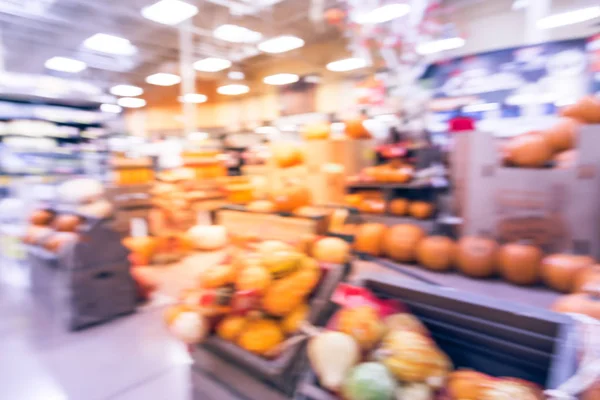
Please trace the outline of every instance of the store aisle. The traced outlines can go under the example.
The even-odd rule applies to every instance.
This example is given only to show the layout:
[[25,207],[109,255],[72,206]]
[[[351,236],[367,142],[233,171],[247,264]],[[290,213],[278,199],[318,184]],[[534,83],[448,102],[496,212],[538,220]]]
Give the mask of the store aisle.
[[66,332],[52,319],[52,311],[26,291],[0,285],[0,370],[1,399],[14,400],[176,400],[191,400],[191,392],[189,374],[190,359],[185,347],[170,337],[165,330],[161,319],[162,306],[144,307],[135,314],[118,319],[106,324],[73,333]]

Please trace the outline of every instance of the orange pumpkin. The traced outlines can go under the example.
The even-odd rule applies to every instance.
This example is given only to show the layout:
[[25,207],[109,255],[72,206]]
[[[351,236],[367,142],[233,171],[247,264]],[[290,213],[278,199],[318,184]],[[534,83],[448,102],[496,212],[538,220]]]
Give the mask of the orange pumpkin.
[[330,128],[330,124],[325,122],[321,122],[319,123],[311,124],[304,127],[302,131],[302,135],[305,140],[321,140],[328,139],[330,135],[331,130]]
[[584,123],[591,124],[600,124],[600,99],[592,95],[590,95],[581,99],[575,104],[561,109],[561,115],[565,117],[569,117]]
[[236,269],[231,265],[227,264],[225,265],[220,265],[208,267],[201,275],[200,280],[200,287],[205,288],[218,288],[230,284],[234,283],[236,276]]
[[336,264],[343,264],[348,261],[350,250],[350,245],[345,241],[339,238],[333,237],[328,237],[317,240],[312,247],[312,255],[317,261]]
[[423,201],[412,201],[409,206],[409,214],[413,217],[419,219],[427,219],[432,216],[434,211],[434,207],[431,203]]
[[276,210],[279,212],[292,212],[296,209],[311,204],[312,196],[309,190],[306,186],[292,182],[288,182],[279,190],[271,194],[271,200],[275,205]]
[[70,214],[64,214],[56,217],[52,224],[55,230],[61,232],[75,232],[78,226],[82,223],[83,219],[78,216]]
[[344,197],[344,203],[349,206],[352,207],[357,207],[357,209],[362,201],[363,201],[364,197],[362,194],[349,194]]
[[364,120],[362,119],[350,119],[345,121],[344,120],[345,126],[345,132],[348,137],[352,139],[370,139],[372,134],[368,131],[363,124]]
[[248,204],[246,208],[249,211],[261,213],[270,213],[275,212],[276,208],[275,204],[273,202],[266,200],[257,200]]
[[561,118],[553,127],[541,132],[554,152],[559,152],[572,149],[575,145],[580,124],[579,122],[571,118]]
[[588,256],[565,254],[554,254],[548,256],[543,259],[541,272],[543,280],[547,286],[561,292],[570,292],[574,289],[575,279],[578,274],[582,271],[594,264],[594,260]]
[[552,148],[544,136],[539,132],[531,132],[513,138],[510,140],[505,149],[508,154],[508,159],[514,166],[529,168],[537,168],[542,167],[552,158]]
[[303,163],[304,157],[302,152],[296,144],[290,143],[277,143],[272,145],[271,152],[272,152],[272,156],[277,166],[281,168],[287,168],[299,165]]
[[467,370],[459,370],[451,373],[449,376],[447,385],[448,391],[452,399],[477,400],[481,399],[486,387],[492,379],[490,376],[479,372]]
[[460,271],[469,276],[479,278],[490,277],[495,271],[495,264],[498,245],[494,240],[482,237],[468,236],[460,239],[458,243],[456,257],[456,264]]
[[430,236],[420,241],[416,250],[418,262],[426,268],[436,271],[444,271],[450,269],[454,261],[456,248],[454,241],[447,237],[443,236]]
[[387,229],[385,225],[378,223],[367,223],[359,225],[354,244],[354,248],[356,251],[376,256],[380,256],[383,249],[383,238]]
[[412,178],[414,171],[412,167],[406,167],[394,168],[389,168],[386,177],[386,181],[390,182],[399,183],[405,183],[409,182]]
[[407,199],[401,198],[397,198],[395,199],[394,199],[390,202],[388,207],[389,213],[394,214],[392,215],[402,216],[407,214],[409,207],[409,202]]
[[587,267],[576,274],[573,288],[575,292],[580,292],[584,291],[585,286],[590,284],[595,285],[597,284],[600,285],[600,265],[592,265],[594,266]]
[[55,215],[54,213],[48,210],[37,210],[31,213],[29,218],[29,222],[33,225],[40,226],[48,226],[51,222]]
[[530,285],[536,283],[539,279],[543,254],[537,246],[515,243],[502,245],[498,254],[498,264],[501,275],[510,282],[521,285]]
[[150,260],[155,253],[158,242],[158,240],[154,237],[145,236],[147,237],[127,237],[123,239],[123,245],[133,252],[142,255],[146,260]]
[[554,156],[553,160],[555,164],[555,168],[565,169],[574,167],[578,158],[578,150],[568,150],[559,153]]
[[385,211],[385,201],[381,199],[366,199],[361,202],[360,207],[358,207],[361,212],[377,214],[383,214]]
[[390,228],[386,233],[384,237],[383,244],[384,251],[386,255],[395,260],[401,262],[409,262],[414,261],[416,254],[416,248],[418,244],[426,235],[423,229],[416,225],[410,224],[399,224]]
[[241,291],[256,291],[259,293],[263,293],[271,283],[272,279],[271,273],[265,268],[260,265],[250,265],[240,271],[236,279],[236,288]]

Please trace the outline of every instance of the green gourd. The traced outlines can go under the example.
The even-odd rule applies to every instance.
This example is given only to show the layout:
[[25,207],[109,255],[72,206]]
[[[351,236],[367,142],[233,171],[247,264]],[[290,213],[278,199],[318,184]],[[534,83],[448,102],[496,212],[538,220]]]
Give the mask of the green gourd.
[[395,397],[396,383],[386,367],[382,364],[375,362],[367,362],[355,366],[349,373],[343,385],[342,391],[345,399],[350,400],[391,400]]

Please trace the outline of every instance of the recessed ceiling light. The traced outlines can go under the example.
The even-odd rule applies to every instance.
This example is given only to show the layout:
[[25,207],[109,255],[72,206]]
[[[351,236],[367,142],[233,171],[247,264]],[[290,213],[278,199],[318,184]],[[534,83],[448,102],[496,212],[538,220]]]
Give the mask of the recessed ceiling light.
[[192,17],[198,13],[198,8],[195,6],[180,0],[161,0],[156,3],[142,9],[141,13],[146,18],[159,23],[169,25],[176,25],[183,21]]
[[188,103],[203,103],[207,101],[207,96],[203,94],[193,93],[189,93],[178,97],[178,101]]
[[110,113],[114,113],[116,114],[121,112],[122,111],[122,107],[118,105],[114,104],[101,104],[100,109],[103,112]]
[[63,72],[76,73],[83,71],[87,67],[86,63],[81,61],[69,58],[63,57],[52,57],[45,62],[45,66],[46,68]]
[[220,26],[214,30],[213,35],[215,38],[230,42],[237,43],[256,43],[262,39],[262,34],[258,32],[236,25],[229,24],[225,24]]
[[220,58],[210,57],[195,62],[193,65],[194,69],[204,72],[217,72],[228,68],[232,65],[231,61]]
[[117,100],[118,105],[122,107],[129,108],[138,108],[143,107],[146,105],[146,101],[144,99],[132,97],[124,97]]
[[457,37],[453,37],[424,43],[417,45],[416,50],[418,54],[425,55],[432,54],[440,52],[459,48],[464,46],[466,42],[464,39]]
[[336,61],[327,64],[326,68],[331,71],[338,72],[343,72],[363,68],[367,66],[367,60],[360,58],[349,58],[345,59]]
[[540,29],[550,29],[579,23],[600,17],[600,6],[593,6],[595,7],[590,7],[553,15],[548,16],[539,20],[536,26]]
[[247,93],[251,90],[249,88],[247,85],[239,84],[228,84],[230,85],[225,85],[218,88],[217,91],[219,94],[226,95],[239,95]]
[[266,84],[273,85],[284,85],[294,83],[299,81],[299,76],[295,74],[281,73],[282,74],[277,74],[265,77],[262,81]]
[[278,37],[267,40],[263,42],[258,45],[258,49],[264,52],[271,53],[281,53],[293,50],[304,46],[305,42],[300,38],[293,36],[287,35],[283,35]]
[[142,88],[136,86],[130,85],[120,84],[122,85],[117,85],[110,88],[110,93],[116,96],[133,97],[141,95],[144,92]]
[[379,7],[369,12],[365,13],[359,15],[354,18],[355,22],[362,24],[372,24],[383,23],[409,14],[411,9],[410,5],[401,3],[399,4],[390,4]]
[[124,38],[112,35],[102,33],[98,33],[90,37],[83,42],[84,46],[88,48],[100,52],[121,55],[131,55],[136,53],[136,47],[132,45],[130,41]]
[[177,84],[181,82],[180,76],[168,73],[157,73],[147,77],[146,80],[147,83],[160,86],[171,86]]

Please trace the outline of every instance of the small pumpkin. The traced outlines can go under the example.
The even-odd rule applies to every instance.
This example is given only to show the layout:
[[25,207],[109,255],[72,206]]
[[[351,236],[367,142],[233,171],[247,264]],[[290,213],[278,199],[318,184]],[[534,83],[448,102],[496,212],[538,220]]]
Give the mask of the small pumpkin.
[[436,271],[445,271],[451,268],[454,261],[456,250],[456,245],[452,239],[444,236],[431,236],[425,238],[419,242],[416,252],[419,264],[429,269]]
[[575,145],[577,138],[578,130],[580,126],[579,122],[571,118],[561,118],[557,123],[550,128],[541,132],[554,152],[559,152],[572,149]]
[[57,216],[53,221],[52,225],[55,230],[59,232],[76,232],[77,228],[84,220],[80,217],[75,215],[69,214],[63,214]]
[[469,276],[477,278],[483,278],[493,275],[496,269],[496,258],[498,246],[495,240],[486,238],[474,236],[468,236],[460,239],[457,246],[456,259],[456,264],[460,271]]
[[238,337],[237,342],[239,346],[253,353],[261,355],[267,355],[267,353],[283,342],[284,338],[283,332],[279,326],[275,321],[268,319],[257,319],[259,320],[249,321],[245,326],[242,333]]
[[29,222],[33,225],[38,226],[49,226],[52,221],[55,215],[52,211],[41,209],[43,210],[36,210],[32,212],[29,218]]
[[594,264],[594,259],[588,256],[565,254],[553,254],[543,258],[541,273],[544,283],[552,289],[562,292],[571,292],[574,288],[576,276],[582,271]]
[[235,341],[239,336],[242,332],[248,321],[246,317],[235,315],[229,315],[219,322],[216,328],[216,332],[218,336],[225,340],[230,341]]
[[304,156],[302,151],[296,144],[292,143],[276,143],[271,146],[271,151],[273,159],[278,167],[283,168],[288,168],[302,164],[304,160]]
[[390,182],[399,183],[407,183],[412,179],[414,172],[413,168],[408,166],[397,168],[391,168],[388,172],[386,177],[386,181]]
[[302,131],[302,135],[305,140],[321,140],[328,139],[331,132],[331,128],[329,123],[325,122],[320,122],[305,126]]
[[272,277],[270,272],[265,268],[260,265],[256,264],[242,269],[238,274],[235,283],[237,290],[244,291],[255,291],[262,294],[272,282]]
[[361,202],[360,207],[358,207],[361,212],[376,214],[383,214],[385,211],[385,201],[382,199],[366,199]]
[[595,265],[587,267],[576,274],[574,282],[574,292],[583,292],[586,285],[594,284],[594,285],[598,284],[600,287],[600,265]]
[[511,138],[505,149],[507,152],[509,161],[516,166],[527,168],[539,168],[544,166],[549,161],[552,156],[552,148],[548,143],[545,137],[539,132],[532,132],[525,134]]
[[409,202],[407,199],[401,198],[396,198],[391,201],[388,206],[388,212],[391,214],[398,216],[402,216],[407,214],[409,207]]
[[365,197],[361,194],[350,194],[344,196],[344,203],[349,206],[358,208],[359,206],[362,202],[364,198]]
[[409,206],[409,214],[413,217],[419,219],[427,219],[432,216],[434,211],[434,207],[431,203],[423,201],[412,201]]
[[377,311],[372,306],[366,306],[349,307],[341,309],[337,314],[337,330],[352,336],[363,350],[371,350],[380,341],[385,332],[386,328],[381,319]]
[[479,400],[490,383],[493,378],[485,374],[479,372],[468,370],[458,370],[451,373],[448,378],[447,388],[452,399]]
[[344,121],[345,125],[345,132],[348,137],[352,139],[370,139],[371,135],[369,131],[365,128],[364,123],[364,119],[360,118],[355,119],[349,119]]
[[290,313],[286,316],[285,316],[281,322],[281,326],[283,330],[286,334],[290,335],[298,331],[302,322],[308,318],[310,312],[310,308],[307,303],[303,303],[296,308]]
[[272,213],[276,211],[276,207],[274,203],[270,201],[266,200],[257,200],[248,204],[246,208],[249,211],[260,213]]
[[572,118],[583,123],[592,124],[600,124],[600,99],[592,95],[589,95],[584,97],[574,104],[561,109],[561,116]]
[[224,265],[218,265],[209,267],[201,274],[200,281],[200,287],[205,288],[218,288],[229,284],[233,284],[236,278],[236,271],[234,267],[228,263]]
[[312,248],[312,255],[317,261],[336,264],[343,264],[347,262],[350,254],[350,245],[345,241],[336,237],[327,237],[316,241]]
[[358,230],[354,242],[354,249],[359,252],[368,254],[374,256],[380,256],[383,250],[383,239],[387,228],[384,224],[376,223],[366,223],[358,226]]
[[167,324],[169,331],[177,338],[188,344],[197,344],[202,342],[209,334],[209,324],[205,317],[196,310],[184,307],[176,307],[168,313]]
[[416,248],[418,244],[426,235],[423,229],[416,225],[410,224],[399,224],[391,227],[386,233],[383,240],[383,246],[385,254],[394,260],[401,262],[410,262],[415,260],[416,254]]
[[538,247],[531,245],[516,243],[512,243],[501,246],[498,255],[498,265],[501,275],[510,282],[520,285],[529,285],[537,283],[539,279],[543,254]]
[[293,181],[289,181],[284,184],[282,188],[271,193],[270,199],[275,205],[276,211],[281,212],[293,212],[294,210],[304,206],[310,205],[312,199],[312,195],[309,189],[303,185]]

